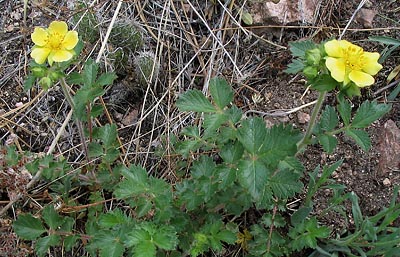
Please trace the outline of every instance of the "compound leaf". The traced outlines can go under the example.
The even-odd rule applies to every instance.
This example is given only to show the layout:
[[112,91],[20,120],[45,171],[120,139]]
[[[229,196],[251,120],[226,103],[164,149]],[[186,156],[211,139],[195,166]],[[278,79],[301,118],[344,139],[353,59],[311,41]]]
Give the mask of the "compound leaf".
[[390,111],[391,107],[390,105],[386,104],[379,104],[375,101],[369,102],[371,101],[366,101],[362,103],[362,104],[358,109],[353,119],[351,127],[356,128],[364,128],[368,126],[375,121],[380,118],[385,114]]
[[200,90],[194,89],[195,90],[190,90],[181,95],[177,101],[176,104],[180,110],[180,111],[184,111],[205,112],[216,112],[216,109],[204,95]]
[[27,240],[34,240],[40,236],[47,231],[44,227],[40,219],[34,218],[31,214],[27,213],[29,214],[22,214],[18,216],[18,219],[14,222],[13,227],[16,234],[20,237]]
[[216,78],[211,79],[210,82],[209,87],[211,95],[216,105],[221,109],[222,109],[226,106],[231,102],[232,102],[234,97],[234,93],[231,87],[226,81],[225,79],[216,77]]

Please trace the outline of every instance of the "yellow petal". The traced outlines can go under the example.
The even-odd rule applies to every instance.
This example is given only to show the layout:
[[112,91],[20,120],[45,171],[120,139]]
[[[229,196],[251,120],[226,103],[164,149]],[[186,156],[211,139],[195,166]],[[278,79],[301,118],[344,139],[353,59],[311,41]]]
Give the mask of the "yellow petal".
[[65,22],[61,21],[54,21],[50,23],[49,28],[48,28],[50,33],[57,33],[61,35],[65,35],[66,34],[68,30],[68,26]]
[[39,46],[44,46],[47,44],[48,40],[48,33],[45,29],[38,27],[36,27],[31,35],[32,42]]
[[363,66],[362,70],[367,73],[371,75],[376,75],[383,67],[382,65],[378,63],[378,60],[380,56],[379,53],[373,52],[375,53],[368,52],[364,52],[363,55],[364,66]]
[[343,54],[342,51],[340,44],[338,40],[331,40],[327,42],[324,45],[325,50],[328,55],[328,56],[335,57],[342,57]]
[[51,57],[54,62],[62,62],[70,60],[72,58],[74,54],[73,53],[75,52],[68,50],[56,50],[58,51],[54,51]]
[[327,57],[326,62],[326,66],[331,73],[332,78],[339,82],[343,82],[345,78],[345,74],[346,68],[345,63],[340,59],[329,57]]
[[358,87],[363,87],[368,86],[374,84],[374,78],[370,75],[364,72],[354,70],[350,72],[349,75],[350,80],[354,82]]
[[46,60],[46,59],[51,51],[51,49],[42,47],[35,47],[32,49],[31,56],[35,61],[35,62],[39,64],[43,64]]
[[72,50],[75,47],[79,40],[78,37],[78,33],[75,31],[68,31],[66,34],[62,43],[62,47],[68,50]]

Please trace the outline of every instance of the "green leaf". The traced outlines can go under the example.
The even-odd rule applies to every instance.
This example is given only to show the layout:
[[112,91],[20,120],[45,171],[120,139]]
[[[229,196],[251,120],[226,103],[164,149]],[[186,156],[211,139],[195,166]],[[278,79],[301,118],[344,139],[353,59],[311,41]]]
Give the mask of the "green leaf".
[[156,232],[152,235],[154,243],[156,244],[156,246],[164,250],[173,250],[175,249],[178,242],[177,236],[176,235],[176,231],[173,230],[172,227],[164,226],[160,226],[162,227],[157,228]]
[[156,257],[156,247],[152,242],[148,241],[144,241],[135,246],[133,253],[134,251],[133,257]]
[[339,105],[337,107],[340,115],[342,119],[345,126],[348,126],[350,122],[351,114],[352,107],[351,106],[348,100],[344,99],[339,101]]
[[253,20],[252,16],[249,12],[244,10],[243,12],[242,10],[241,17],[241,18],[244,23],[244,24],[248,25],[252,25],[253,24]]
[[63,241],[64,243],[65,250],[69,251],[73,249],[75,246],[77,242],[80,238],[80,235],[72,235],[70,236],[66,236]]
[[301,134],[290,126],[285,126],[282,124],[278,125],[275,125],[267,130],[267,134],[260,150],[259,156],[262,161],[266,163],[272,167],[276,167],[279,163],[281,161],[285,159],[289,156],[294,156],[297,152],[297,142],[301,139]]
[[200,90],[194,89],[195,90],[190,90],[181,95],[177,101],[176,104],[180,111],[184,111],[205,112],[216,112],[216,109],[204,95]]
[[99,128],[99,139],[101,139],[104,145],[104,148],[108,148],[114,146],[116,142],[117,138],[117,128],[115,124],[107,124]]
[[204,133],[204,137],[206,138],[216,132],[221,126],[223,124],[228,120],[228,117],[223,113],[213,113],[211,114],[205,114],[204,117],[204,121],[203,126],[205,129]]
[[30,74],[25,78],[23,86],[24,91],[27,91],[32,88],[36,80],[36,77],[34,75]]
[[238,130],[238,139],[242,144],[247,151],[252,154],[255,154],[259,153],[264,143],[267,132],[266,126],[264,120],[258,117],[242,121],[242,126]]
[[400,46],[400,40],[389,37],[383,36],[370,36],[368,39],[372,41],[375,41],[384,44],[391,45],[395,45]]
[[95,158],[100,156],[103,155],[103,148],[99,143],[95,142],[92,142],[88,144],[89,157],[91,158]]
[[329,154],[333,153],[333,150],[336,148],[338,141],[336,137],[331,135],[323,134],[318,136],[319,142],[322,146],[325,152],[326,152]]
[[223,160],[227,163],[236,163],[242,156],[244,152],[244,149],[241,143],[237,142],[233,143],[229,143],[225,144],[221,147],[220,155]]
[[99,225],[104,228],[112,228],[118,225],[123,225],[128,222],[128,219],[123,212],[119,209],[115,209],[115,210],[110,211],[107,213],[101,215],[99,219]]
[[312,88],[320,92],[326,91],[330,91],[334,89],[338,86],[338,82],[331,77],[331,76],[327,74],[325,74],[318,76],[315,80],[311,82],[311,88]]
[[330,232],[329,228],[325,227],[320,227],[316,218],[312,216],[312,218],[304,220],[303,222],[298,224],[293,228],[291,228],[288,234],[292,239],[291,244],[293,249],[299,251],[305,248],[310,248],[315,249],[317,246],[317,238],[326,238],[329,236]]
[[222,78],[216,77],[217,78],[212,78],[209,83],[209,87],[211,95],[214,101],[219,108],[222,109],[226,106],[231,102],[233,101],[234,93],[231,87],[226,81],[226,80]]
[[58,228],[63,222],[63,218],[56,212],[53,205],[49,205],[45,207],[42,212],[42,217],[46,223],[50,228],[54,230]]
[[117,184],[114,194],[118,199],[124,199],[128,197],[136,196],[138,194],[145,192],[149,189],[149,179],[146,170],[139,166],[132,165],[129,169],[122,169],[121,174],[126,178]]
[[291,216],[291,224],[294,226],[296,226],[304,221],[311,212],[313,208],[311,207],[306,207],[304,206],[300,208]]
[[371,140],[367,132],[363,130],[353,129],[346,129],[345,132],[346,135],[350,137],[365,151],[369,151],[369,150],[371,147]]
[[309,50],[316,48],[316,45],[310,40],[302,40],[304,41],[299,41],[289,42],[290,51],[294,57],[305,57],[305,53]]
[[239,181],[245,189],[249,191],[254,201],[259,201],[262,197],[264,193],[266,184],[268,183],[268,176],[270,172],[267,168],[261,161],[257,160],[239,160],[238,171]]
[[104,73],[100,75],[96,82],[98,85],[103,86],[107,85],[111,85],[117,77],[115,73],[113,71],[112,73],[108,72],[109,73]]
[[331,131],[335,129],[339,122],[337,114],[334,108],[328,105],[323,112],[321,116],[320,127],[321,125],[322,130],[327,131]]
[[27,214],[22,214],[18,216],[17,220],[13,223],[13,227],[16,234],[23,239],[30,240],[34,240],[36,239],[44,233],[47,232],[42,223],[41,220],[34,217],[30,214],[29,213]]
[[100,257],[122,257],[125,250],[124,246],[119,242],[114,239],[114,240],[107,243],[100,249]]
[[282,170],[275,172],[268,180],[268,184],[271,188],[275,196],[279,198],[283,198],[288,199],[286,198],[293,197],[296,193],[300,192],[303,187],[303,184],[299,181],[300,175],[289,170]]
[[279,162],[278,168],[282,170],[284,169],[288,169],[298,173],[302,173],[304,171],[304,167],[302,163],[295,157],[291,156],[289,156],[283,160]]
[[74,85],[72,84],[78,85],[83,84],[83,81],[82,74],[78,72],[72,72],[72,73],[68,75],[67,79],[67,83],[70,85]]
[[36,254],[40,257],[44,257],[51,246],[56,246],[60,244],[61,240],[60,236],[58,235],[49,235],[51,236],[46,236],[37,240],[35,247]]
[[362,103],[362,104],[358,109],[353,119],[352,124],[351,123],[352,128],[364,128],[368,126],[372,123],[380,118],[385,114],[390,111],[391,107],[391,105],[385,104],[379,104],[375,101],[369,102],[371,101],[366,101]]
[[86,87],[89,87],[94,86],[98,71],[98,64],[96,64],[93,60],[89,59],[90,60],[86,61],[82,75],[83,82]]
[[393,90],[388,97],[387,96],[388,101],[394,101],[396,98],[400,93],[400,84],[399,82],[394,90],[393,88]]
[[305,68],[304,61],[298,59],[294,59],[288,66],[284,71],[285,72],[289,74],[296,74],[300,72]]

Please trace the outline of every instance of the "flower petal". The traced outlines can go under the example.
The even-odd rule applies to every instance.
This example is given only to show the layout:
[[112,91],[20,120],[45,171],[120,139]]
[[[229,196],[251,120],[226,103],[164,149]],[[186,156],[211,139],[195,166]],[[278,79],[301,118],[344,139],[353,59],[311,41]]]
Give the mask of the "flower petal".
[[331,73],[331,75],[335,80],[339,82],[343,82],[345,78],[345,74],[346,68],[345,64],[343,61],[343,60],[331,57],[327,57],[326,62],[326,66]]
[[51,51],[51,49],[43,47],[35,47],[32,49],[31,56],[35,61],[35,62],[39,64],[43,64],[46,60],[46,59]]
[[376,75],[383,67],[382,65],[378,63],[378,60],[380,56],[379,53],[373,52],[375,53],[368,52],[364,52],[363,57],[364,62],[365,62],[362,70],[367,73],[371,75]]
[[342,57],[343,54],[342,51],[340,44],[338,40],[331,40],[327,42],[324,45],[325,50],[328,55],[328,56],[335,57]]
[[38,27],[36,27],[31,35],[32,42],[39,46],[44,46],[47,44],[48,40],[48,33],[45,29]]
[[73,57],[74,53],[73,51],[69,50],[57,50],[52,53],[52,60],[55,62],[62,62],[70,60]]
[[61,21],[54,21],[50,23],[49,28],[48,28],[50,33],[57,33],[61,35],[65,35],[66,34],[68,30],[68,26],[65,22]]
[[68,50],[70,50],[74,48],[77,44],[79,40],[78,37],[78,33],[75,31],[68,31],[65,36],[62,43],[62,47]]
[[369,74],[361,71],[359,71],[354,70],[350,72],[349,75],[350,80],[354,82],[358,87],[365,87],[371,85],[375,82],[374,78]]

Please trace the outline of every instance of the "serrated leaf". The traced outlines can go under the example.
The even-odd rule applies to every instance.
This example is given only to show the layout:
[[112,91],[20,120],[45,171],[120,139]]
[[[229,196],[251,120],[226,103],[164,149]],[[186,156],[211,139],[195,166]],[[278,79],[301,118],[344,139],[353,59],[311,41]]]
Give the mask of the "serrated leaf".
[[153,240],[157,247],[158,247],[164,250],[173,250],[175,249],[178,242],[178,240],[176,235],[176,231],[175,231],[170,227],[164,226],[157,229],[157,233],[153,234]]
[[326,91],[330,91],[334,89],[338,86],[338,82],[329,75],[325,74],[323,75],[318,76],[316,80],[312,82],[311,87],[312,88],[320,92]]
[[200,90],[194,89],[195,90],[190,90],[181,95],[178,99],[176,103],[177,107],[182,111],[206,112],[216,112],[216,109],[204,95]]
[[195,140],[191,139],[193,140],[182,141],[176,144],[176,149],[177,153],[178,153],[184,157],[188,157],[188,155],[192,152],[196,151],[202,146],[201,139]]
[[236,143],[232,143],[224,144],[221,148],[220,155],[223,160],[227,163],[236,163],[242,156],[244,152],[244,149],[242,144],[238,142],[234,142]]
[[270,172],[267,168],[261,161],[257,160],[241,160],[238,165],[238,173],[239,181],[245,189],[249,191],[254,201],[259,201],[262,197],[264,193],[266,185],[268,181],[268,176]]
[[268,184],[272,190],[275,196],[286,199],[295,195],[295,193],[296,193],[300,192],[303,187],[303,185],[299,180],[300,176],[297,174],[289,170],[281,170],[277,172],[275,172],[273,176],[269,177],[268,182]]
[[369,150],[371,147],[371,140],[367,132],[363,130],[351,129],[346,129],[345,132],[346,135],[350,137],[365,151],[369,151]]
[[33,75],[31,74],[27,76],[24,81],[23,87],[24,91],[27,91],[32,88],[36,80],[36,77]]
[[45,207],[42,212],[42,217],[43,219],[50,228],[54,230],[58,228],[63,222],[63,218],[55,211],[54,206],[50,205],[49,205]]
[[284,126],[283,124],[279,124],[267,129],[267,134],[263,143],[259,156],[262,161],[266,163],[272,167],[276,167],[282,159],[283,160],[289,156],[294,156],[297,152],[297,142],[300,140],[301,136],[299,132],[295,130],[290,126]]
[[92,142],[88,144],[89,157],[91,158],[95,158],[100,156],[103,155],[103,148],[99,143],[95,142]]
[[51,236],[46,236],[37,240],[35,246],[35,251],[38,256],[41,257],[45,256],[47,252],[51,246],[56,246],[61,243],[61,239],[59,235],[49,235]]
[[305,57],[305,54],[307,50],[310,50],[316,48],[316,45],[310,40],[305,40],[301,41],[297,41],[289,42],[290,51],[294,57]]
[[152,242],[148,241],[143,241],[135,247],[133,252],[134,252],[133,256],[136,257],[156,257],[156,247]]
[[385,114],[390,111],[391,107],[390,105],[386,104],[379,104],[375,101],[369,102],[371,101],[366,101],[362,103],[362,104],[358,109],[353,119],[351,124],[352,128],[364,128],[368,126],[375,121],[380,118]]
[[231,87],[227,82],[225,79],[217,77],[210,79],[209,86],[210,92],[214,102],[221,110],[231,102],[233,101],[234,93]]
[[80,236],[78,235],[72,235],[70,236],[66,236],[63,241],[64,243],[65,250],[69,251],[73,249],[75,246],[77,242],[80,238]]
[[294,59],[287,67],[284,71],[289,74],[296,74],[300,72],[305,68],[304,61],[298,59]]
[[34,240],[36,239],[44,233],[47,232],[42,223],[41,220],[34,217],[30,214],[29,213],[27,214],[22,214],[18,216],[17,220],[13,223],[13,227],[16,234],[23,239],[30,240]]
[[99,219],[99,225],[104,228],[112,228],[118,225],[122,225],[128,222],[127,218],[123,212],[119,209],[115,209],[115,210],[109,212],[101,215]]
[[347,127],[350,123],[351,113],[352,108],[348,100],[344,99],[340,101],[338,106],[337,106],[340,116],[343,121],[343,122]]
[[223,230],[217,233],[216,238],[220,241],[227,242],[225,243],[231,244],[235,243],[236,239],[237,239],[236,235],[237,234],[233,232],[228,230]]
[[287,169],[291,170],[295,172],[301,173],[304,171],[304,167],[302,163],[296,158],[291,156],[289,156],[283,160],[279,162],[278,167],[279,169],[284,170],[282,169]]
[[295,226],[299,224],[304,221],[311,212],[312,211],[312,207],[304,207],[304,206],[300,208],[291,216],[291,223],[294,227]]
[[203,126],[205,130],[203,136],[206,138],[216,132],[221,126],[223,124],[228,120],[228,117],[223,113],[211,113],[213,114],[208,114],[204,115],[204,121]]
[[117,75],[113,72],[107,72],[109,73],[104,73],[99,76],[96,82],[96,84],[100,85],[101,86],[111,85],[117,77]]
[[82,79],[84,84],[86,87],[90,87],[95,84],[96,76],[97,78],[98,68],[98,64],[96,64],[93,60],[89,59],[90,60],[86,61],[82,75]]
[[319,142],[322,146],[324,150],[325,151],[329,154],[333,153],[333,151],[336,147],[338,142],[337,138],[331,135],[323,134],[319,136],[318,135]]
[[106,148],[114,146],[115,143],[117,138],[117,128],[115,124],[106,124],[99,129],[99,139],[101,139],[104,145],[104,148]]
[[121,174],[126,178],[119,183],[118,183],[114,191],[114,195],[119,199],[123,199],[129,197],[135,196],[139,194],[148,190],[149,186],[148,176],[146,170],[139,166],[132,165],[129,169],[122,169]]
[[113,240],[109,242],[100,249],[100,257],[122,257],[125,250],[124,246],[119,242],[114,239],[115,240]]
[[260,117],[250,119],[242,121],[242,126],[238,130],[238,139],[249,153],[254,154],[259,153],[264,143],[267,132],[266,126],[264,121]]
[[331,131],[335,129],[339,122],[337,114],[334,108],[333,107],[328,105],[324,110],[322,113],[320,123],[320,127],[325,131]]
[[67,78],[67,83],[70,85],[78,85],[83,84],[83,81],[82,74],[78,72],[73,72],[69,74]]

